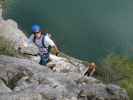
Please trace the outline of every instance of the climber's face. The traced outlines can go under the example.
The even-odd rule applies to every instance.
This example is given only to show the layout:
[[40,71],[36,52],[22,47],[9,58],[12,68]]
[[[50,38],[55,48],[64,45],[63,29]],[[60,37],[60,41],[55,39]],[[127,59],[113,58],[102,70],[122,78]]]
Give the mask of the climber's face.
[[41,36],[41,32],[36,32],[35,34],[37,38],[40,38]]

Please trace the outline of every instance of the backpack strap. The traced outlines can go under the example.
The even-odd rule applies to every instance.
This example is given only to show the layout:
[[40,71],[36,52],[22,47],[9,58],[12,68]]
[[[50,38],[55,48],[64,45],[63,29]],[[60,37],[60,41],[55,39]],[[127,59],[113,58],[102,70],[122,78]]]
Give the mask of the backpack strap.
[[45,35],[43,35],[42,40],[42,45],[45,49],[46,47],[44,43],[44,41]]
[[34,35],[32,42],[33,41],[34,44],[35,42],[36,36]]
[[44,36],[43,34],[42,43],[43,47],[48,49],[48,52],[50,52],[52,47],[50,46],[46,47],[44,43],[45,34]]

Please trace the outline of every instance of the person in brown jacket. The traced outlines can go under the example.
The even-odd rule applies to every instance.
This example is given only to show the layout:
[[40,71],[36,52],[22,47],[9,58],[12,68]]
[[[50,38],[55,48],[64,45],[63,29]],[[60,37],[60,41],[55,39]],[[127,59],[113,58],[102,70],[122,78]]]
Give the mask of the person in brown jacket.
[[96,65],[93,61],[92,63],[88,64],[88,69],[84,74],[84,76],[90,76],[94,75],[94,74],[96,70]]

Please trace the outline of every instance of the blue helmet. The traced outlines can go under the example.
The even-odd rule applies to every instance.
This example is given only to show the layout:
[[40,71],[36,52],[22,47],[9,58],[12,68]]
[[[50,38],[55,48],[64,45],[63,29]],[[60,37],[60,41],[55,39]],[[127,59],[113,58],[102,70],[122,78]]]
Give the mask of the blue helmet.
[[35,24],[36,25],[32,25],[32,31],[33,33],[40,32],[41,31],[41,27],[39,25]]

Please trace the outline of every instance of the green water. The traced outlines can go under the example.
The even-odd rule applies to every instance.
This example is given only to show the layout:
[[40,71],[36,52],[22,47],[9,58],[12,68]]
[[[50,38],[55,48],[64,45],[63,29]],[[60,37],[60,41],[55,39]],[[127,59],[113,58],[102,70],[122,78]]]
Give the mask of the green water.
[[47,28],[53,35],[57,43],[60,47],[62,51],[73,56],[83,59],[88,60],[98,60],[102,57],[111,52],[121,53],[122,54],[131,55],[133,51],[133,1],[131,0],[8,0],[8,6],[6,14],[9,18],[12,18],[16,20],[19,24],[22,29],[30,35],[31,25],[35,23],[41,24],[43,28]]

